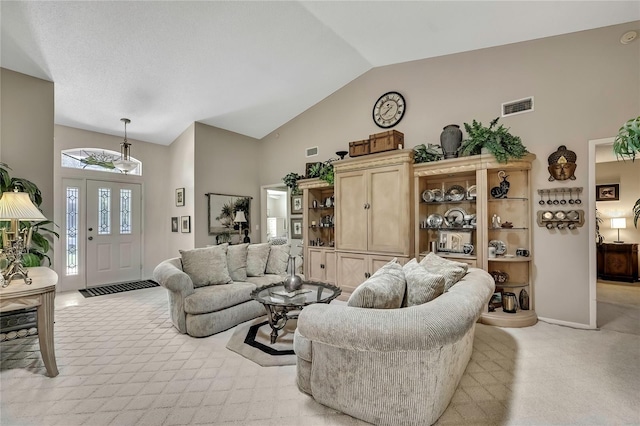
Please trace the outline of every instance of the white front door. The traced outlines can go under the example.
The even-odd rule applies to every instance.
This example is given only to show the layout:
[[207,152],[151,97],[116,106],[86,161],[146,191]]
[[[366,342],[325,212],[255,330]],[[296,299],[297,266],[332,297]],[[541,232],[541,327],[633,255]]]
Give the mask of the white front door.
[[141,185],[115,182],[87,180],[86,191],[86,286],[91,287],[105,284],[139,280],[141,276]]

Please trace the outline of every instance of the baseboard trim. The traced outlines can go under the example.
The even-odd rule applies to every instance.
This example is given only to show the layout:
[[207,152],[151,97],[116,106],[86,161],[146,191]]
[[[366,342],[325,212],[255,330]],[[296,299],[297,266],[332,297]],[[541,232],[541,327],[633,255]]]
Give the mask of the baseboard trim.
[[590,326],[589,324],[585,324],[565,321],[554,319],[542,317],[538,317],[538,320],[548,323],[556,325],[564,326],[572,328],[590,330],[599,330],[599,328]]

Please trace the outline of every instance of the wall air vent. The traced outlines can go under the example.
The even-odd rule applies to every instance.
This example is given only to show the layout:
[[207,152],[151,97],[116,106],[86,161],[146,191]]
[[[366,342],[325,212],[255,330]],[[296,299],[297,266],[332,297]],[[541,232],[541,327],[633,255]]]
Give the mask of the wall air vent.
[[502,104],[502,117],[534,111],[534,98],[532,97],[522,99],[508,102]]
[[306,157],[318,156],[318,148],[317,146],[315,147],[307,148],[306,151]]

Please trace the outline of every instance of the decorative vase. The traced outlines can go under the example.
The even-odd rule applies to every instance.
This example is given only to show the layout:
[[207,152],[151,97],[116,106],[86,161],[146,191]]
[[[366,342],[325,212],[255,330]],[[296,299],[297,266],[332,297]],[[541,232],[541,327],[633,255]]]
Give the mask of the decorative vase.
[[462,132],[459,127],[459,126],[455,124],[451,124],[444,127],[440,137],[441,146],[444,153],[444,159],[453,158],[458,157],[458,150],[461,145],[462,141]]
[[519,298],[519,300],[520,306],[522,310],[529,310],[529,297],[528,293],[525,288],[520,291]]
[[289,258],[289,265],[291,273],[283,282],[284,287],[287,292],[291,292],[297,290],[301,288],[303,283],[301,277],[295,274],[295,257],[291,256]]

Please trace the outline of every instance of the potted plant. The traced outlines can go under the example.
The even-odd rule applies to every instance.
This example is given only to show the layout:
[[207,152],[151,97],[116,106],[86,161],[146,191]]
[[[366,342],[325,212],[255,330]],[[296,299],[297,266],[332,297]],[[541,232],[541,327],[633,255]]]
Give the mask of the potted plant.
[[309,170],[309,178],[318,178],[332,185],[334,184],[334,171],[332,163],[335,159],[330,159],[326,161],[313,164]]
[[416,145],[414,148],[414,163],[418,164],[426,162],[438,161],[444,157],[441,146],[439,145],[429,143],[428,145],[422,144]]
[[498,162],[505,163],[511,158],[518,159],[524,157],[528,152],[525,146],[523,145],[520,137],[512,135],[509,130],[502,125],[496,127],[499,117],[491,121],[489,128],[484,126],[479,122],[474,119],[471,124],[464,122],[464,126],[467,133],[467,138],[463,141],[459,151],[460,156],[476,155],[481,153],[481,149],[485,148],[494,155]]
[[[49,265],[51,265],[51,260],[47,253],[50,249],[50,242],[45,236],[47,233],[59,238],[59,234],[51,229],[43,227],[54,223],[49,220],[44,221],[35,222],[21,221],[19,222],[21,229],[33,227],[31,244],[28,254],[23,255],[23,262],[24,266],[39,266],[46,257]],[[10,167],[5,163],[0,163],[0,189],[2,193],[18,188],[22,192],[28,193],[33,203],[39,208],[43,200],[41,192],[37,186],[32,182],[23,178],[11,177],[9,173]],[[4,223],[2,227],[8,226]]]
[[624,159],[627,157],[634,161],[636,156],[640,151],[640,115],[639,117],[631,119],[624,123],[620,128],[614,140],[613,146],[613,150],[617,157]]
[[289,173],[284,177],[282,179],[285,184],[288,188],[290,188],[292,196],[293,195],[299,195],[300,193],[297,183],[298,180],[303,178],[304,177],[294,172],[290,172],[292,173]]
[[[640,115],[639,117],[630,119],[626,122],[620,128],[614,140],[613,146],[613,150],[617,158],[622,158],[624,161],[626,156],[633,161],[640,151]],[[638,199],[633,207],[634,221],[634,226],[638,228],[638,221],[640,217],[640,199]]]

